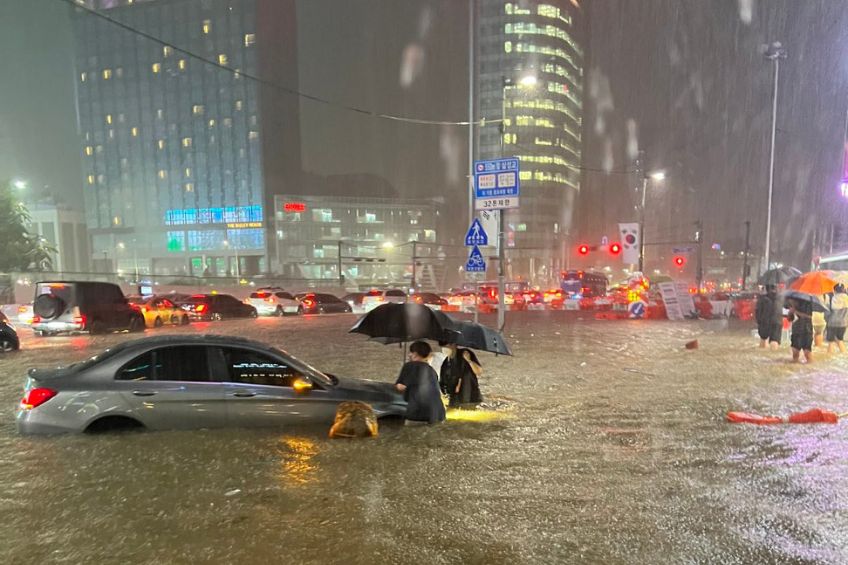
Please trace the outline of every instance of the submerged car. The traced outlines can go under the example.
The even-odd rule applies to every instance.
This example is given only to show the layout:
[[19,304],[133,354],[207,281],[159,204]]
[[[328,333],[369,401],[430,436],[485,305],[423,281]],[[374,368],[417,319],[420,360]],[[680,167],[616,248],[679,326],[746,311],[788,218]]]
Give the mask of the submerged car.
[[200,294],[192,296],[184,302],[178,304],[193,320],[204,321],[219,321],[231,318],[256,318],[258,314],[257,309],[251,305],[243,303],[231,295],[223,294]]
[[273,316],[296,315],[299,313],[300,302],[295,299],[290,293],[278,288],[269,287],[258,289],[250,294],[249,298],[245,299],[244,303],[253,306],[257,311],[259,315],[269,315]]
[[214,335],[168,335],[123,342],[84,362],[54,369],[31,369],[26,380],[24,394],[17,412],[16,421],[19,432],[25,434],[71,433],[137,428],[152,430],[237,427],[287,426],[295,424],[331,424],[338,404],[355,399],[370,404],[378,417],[405,415],[406,403],[391,383],[357,379],[343,379],[323,372],[279,349],[244,338]]
[[37,336],[48,336],[63,332],[75,332],[86,331],[95,334],[111,331],[129,330],[131,332],[143,332],[145,328],[144,319],[141,313],[128,303],[120,287],[112,283],[88,281],[37,282],[33,304],[34,315],[31,326]]
[[160,327],[166,324],[177,325],[186,325],[190,323],[189,317],[185,310],[179,307],[170,300],[162,296],[152,295],[148,296],[127,296],[128,302],[139,310],[143,316],[147,327]]

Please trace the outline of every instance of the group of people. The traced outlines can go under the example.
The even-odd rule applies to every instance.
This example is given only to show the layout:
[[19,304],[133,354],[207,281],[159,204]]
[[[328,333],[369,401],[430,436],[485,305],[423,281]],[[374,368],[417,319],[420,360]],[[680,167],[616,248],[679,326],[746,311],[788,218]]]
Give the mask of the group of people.
[[780,346],[784,317],[791,322],[791,346],[793,362],[799,362],[802,352],[806,363],[812,362],[812,347],[821,347],[826,340],[828,355],[836,348],[841,352],[845,352],[844,336],[848,325],[848,292],[843,284],[837,284],[834,288],[833,292],[825,295],[822,302],[827,308],[827,312],[821,312],[815,309],[812,301],[793,298],[783,301],[778,293],[776,286],[768,285],[765,293],[758,297],[755,314],[758,327],[758,333],[761,340],[760,347],[765,348],[768,344],[773,350]]
[[426,341],[416,341],[410,345],[407,363],[403,365],[395,385],[398,391],[402,393],[407,403],[406,422],[411,423],[433,424],[445,420],[446,413],[442,395],[448,397],[448,406],[454,408],[475,405],[482,402],[478,378],[482,373],[482,366],[473,351],[458,347],[454,344],[440,342],[441,351],[434,352]]

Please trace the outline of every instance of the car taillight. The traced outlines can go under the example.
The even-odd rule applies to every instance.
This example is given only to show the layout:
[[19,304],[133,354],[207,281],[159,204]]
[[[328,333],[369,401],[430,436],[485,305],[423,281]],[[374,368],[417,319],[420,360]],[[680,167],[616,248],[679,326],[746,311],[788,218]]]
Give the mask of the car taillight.
[[86,317],[83,315],[79,315],[81,316],[76,316],[73,318],[73,322],[79,326],[84,327],[86,323]]
[[204,312],[207,308],[208,307],[204,304],[200,304],[195,307],[196,312],[200,313]]
[[306,308],[310,308],[316,303],[311,299],[304,299],[303,302],[304,305],[308,307]]
[[382,296],[379,296],[375,297],[375,299],[376,302],[380,302],[384,301],[384,297]]
[[264,299],[265,302],[272,303],[274,302],[274,298],[273,297],[269,297]]
[[32,318],[32,323],[35,324],[40,323],[41,321],[41,317],[37,315],[34,315]]
[[21,400],[20,407],[25,410],[30,410],[46,402],[57,395],[57,391],[47,388],[34,388],[27,391],[23,399]]

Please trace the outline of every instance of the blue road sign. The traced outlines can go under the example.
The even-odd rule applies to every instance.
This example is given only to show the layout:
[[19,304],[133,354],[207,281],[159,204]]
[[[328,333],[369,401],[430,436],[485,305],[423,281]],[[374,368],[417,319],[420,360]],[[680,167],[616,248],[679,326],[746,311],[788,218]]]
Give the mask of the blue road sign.
[[630,318],[640,319],[644,317],[646,305],[643,301],[635,301],[630,304],[628,309]]
[[476,246],[480,245],[484,246],[488,245],[488,237],[479,219],[475,218],[472,223],[465,237],[465,246]]
[[477,199],[483,199],[503,197],[518,197],[520,193],[519,172],[519,160],[515,157],[495,160],[479,161],[474,162],[474,178],[475,194]]
[[486,272],[486,263],[478,247],[475,245],[471,251],[466,264],[465,267],[466,272]]

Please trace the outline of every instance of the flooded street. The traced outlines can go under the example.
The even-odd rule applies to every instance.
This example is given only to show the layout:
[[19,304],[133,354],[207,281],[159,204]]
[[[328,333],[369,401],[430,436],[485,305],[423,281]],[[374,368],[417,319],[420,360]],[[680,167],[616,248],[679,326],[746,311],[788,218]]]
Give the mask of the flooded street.
[[[847,360],[821,357],[811,366],[790,365],[787,345],[777,352],[759,350],[747,326],[728,326],[727,322],[635,322],[595,321],[564,312],[511,313],[507,328],[515,358],[480,356],[485,372],[480,384],[486,398],[507,399],[509,407],[479,419],[457,418],[435,427],[406,427],[383,423],[377,440],[328,440],[326,429],[226,430],[53,437],[19,437],[13,420],[26,368],[80,360],[128,336],[81,336],[36,340],[24,329],[26,351],[0,360],[0,557],[4,563],[579,563],[848,563],[848,441],[844,425],[757,427],[724,423],[728,409],[782,415],[818,406],[841,412],[848,410]],[[356,317],[346,315],[200,324],[163,332],[207,332],[241,335],[272,343],[331,373],[393,381],[402,361],[398,346],[383,346],[346,333]],[[698,338],[700,349],[685,350],[684,342]]]

